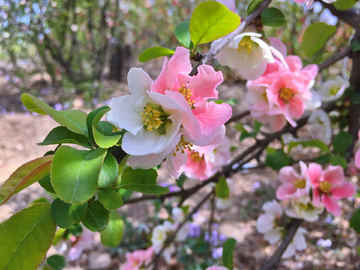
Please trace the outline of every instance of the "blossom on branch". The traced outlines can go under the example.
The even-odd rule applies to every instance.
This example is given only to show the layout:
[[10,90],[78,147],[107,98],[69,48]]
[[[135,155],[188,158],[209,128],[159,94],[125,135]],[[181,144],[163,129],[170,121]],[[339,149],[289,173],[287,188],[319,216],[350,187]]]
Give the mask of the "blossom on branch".
[[292,240],[285,251],[282,256],[283,259],[289,258],[295,254],[296,250],[301,251],[301,250],[305,250],[307,246],[306,241],[304,234],[308,232],[305,229],[301,228],[299,228],[296,232]]
[[309,117],[308,120],[308,124],[310,125],[312,133],[315,138],[320,140],[324,142],[325,144],[329,145],[331,141],[332,135],[331,123],[329,115],[323,110],[321,109],[317,109],[319,110],[315,110]]
[[126,253],[126,256],[127,260],[126,264],[122,266],[121,270],[138,270],[150,263],[153,253],[153,249],[154,248],[150,247],[148,249],[144,250],[136,250],[131,253]]
[[287,216],[299,219],[303,219],[309,222],[312,222],[318,219],[319,215],[323,212],[324,208],[322,205],[316,206],[314,206],[310,197],[308,196],[302,196],[291,202],[291,206],[293,206],[289,209],[285,210],[285,212]]
[[343,94],[346,88],[350,85],[348,81],[344,80],[342,77],[338,76],[333,80],[329,80],[322,84],[320,89],[316,92],[319,94],[321,101],[326,102],[331,102],[336,100],[340,98]]

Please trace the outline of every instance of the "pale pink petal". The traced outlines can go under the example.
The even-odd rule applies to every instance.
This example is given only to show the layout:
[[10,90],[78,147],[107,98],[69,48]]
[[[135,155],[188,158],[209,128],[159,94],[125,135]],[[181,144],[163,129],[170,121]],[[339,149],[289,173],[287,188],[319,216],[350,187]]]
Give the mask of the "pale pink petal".
[[323,194],[322,197],[322,202],[327,211],[331,213],[335,216],[340,216],[341,211],[341,207],[338,204],[337,200],[328,196],[325,194]]
[[215,0],[218,2],[224,5],[231,11],[235,13],[236,13],[236,9],[235,2],[234,0]]
[[325,181],[329,182],[333,187],[340,186],[344,181],[345,180],[343,168],[340,166],[331,166],[331,165],[326,169],[325,169],[322,176],[322,180]]
[[261,214],[257,220],[257,228],[258,232],[263,233],[265,233],[269,231],[273,228],[274,217],[267,214]]
[[280,186],[277,190],[276,194],[276,198],[280,200],[289,200],[288,195],[292,194],[297,191],[296,190],[296,189],[294,185],[295,184],[291,184],[287,183]]
[[314,206],[320,206],[322,205],[320,199],[321,199],[320,196],[320,191],[316,188],[317,189],[313,189],[313,198],[312,202]]
[[321,166],[319,164],[315,163],[310,163],[308,168],[307,172],[310,178],[310,180],[312,184],[314,187],[318,187],[320,180],[321,175],[323,171]]
[[162,94],[164,94],[166,90],[170,90],[168,86],[167,77],[167,65],[168,59],[165,57],[161,72],[158,77],[154,82],[151,87],[151,92],[156,92]]
[[301,70],[302,68],[302,62],[300,57],[295,55],[290,55],[286,57],[285,60],[288,65],[291,72],[295,72]]
[[279,174],[279,178],[282,183],[292,183],[296,181],[297,180],[302,178],[294,169],[294,168],[290,166],[286,166],[282,168],[281,167]]
[[184,170],[187,158],[187,154],[186,153],[182,153],[179,151],[180,152],[176,152],[176,156],[173,155],[173,153],[171,153],[168,155],[166,165],[167,165],[167,169],[169,173],[173,178],[178,179],[181,174]]
[[355,164],[359,169],[360,167],[360,149],[356,151],[355,158]]
[[199,122],[201,127],[201,133],[208,135],[210,134],[223,125],[228,120],[229,120],[232,114],[232,109],[230,105],[225,103],[217,104],[211,101],[203,104],[200,106],[192,110],[196,118]]
[[270,46],[271,46],[277,50],[277,51],[281,53],[283,57],[286,57],[287,53],[287,49],[285,44],[279,39],[275,37],[269,37],[268,39],[270,42]]
[[330,192],[331,192],[332,196],[333,197],[337,199],[341,199],[343,198],[350,197],[356,194],[357,191],[356,186],[351,183],[347,182],[346,182],[341,186],[332,188]]

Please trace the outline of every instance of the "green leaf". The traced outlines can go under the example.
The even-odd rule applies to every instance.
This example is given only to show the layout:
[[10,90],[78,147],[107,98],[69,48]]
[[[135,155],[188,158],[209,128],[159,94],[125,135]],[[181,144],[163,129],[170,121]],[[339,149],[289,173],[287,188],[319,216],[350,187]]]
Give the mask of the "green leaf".
[[27,109],[40,114],[47,114],[62,126],[66,127],[73,132],[87,136],[86,119],[86,113],[82,111],[78,110],[62,111],[57,111],[47,104],[39,99],[29,94],[25,93],[21,95],[22,101]]
[[256,135],[259,131],[262,125],[263,124],[257,121],[255,121],[254,124],[254,133],[256,138]]
[[352,51],[356,52],[359,51],[360,51],[360,39],[355,40],[351,45],[352,47]]
[[280,10],[276,8],[271,7],[263,10],[261,14],[261,20],[263,25],[266,26],[275,27],[279,27],[287,23],[283,14]]
[[0,205],[4,204],[7,201],[15,194],[19,192],[29,186],[41,179],[50,173],[50,165],[54,156],[50,155],[45,157],[38,158],[24,164],[17,169],[10,176],[4,183],[0,188]]
[[166,48],[160,47],[151,47],[142,52],[139,56],[139,61],[141,62],[145,62],[158,57],[167,56],[172,56],[175,52],[172,50]]
[[120,139],[122,135],[120,134],[116,134],[109,136],[107,136],[98,131],[93,125],[92,129],[94,137],[96,144],[102,148],[109,148],[115,145]]
[[66,261],[64,257],[60,255],[54,254],[56,255],[53,255],[48,258],[47,259],[47,263],[52,269],[57,270],[62,270],[66,265]]
[[236,240],[232,238],[228,238],[230,239],[227,239],[225,243],[224,243],[222,256],[223,264],[224,266],[230,270],[234,269],[233,268],[233,254],[236,244]]
[[360,257],[360,246],[358,246],[357,249],[357,253]]
[[99,189],[98,192],[98,198],[99,200],[107,210],[115,210],[122,206],[123,205],[123,201],[121,195],[117,192],[111,187],[107,189]]
[[315,147],[320,149],[328,153],[330,153],[330,149],[329,148],[323,141],[319,140],[310,140],[308,141],[301,141],[295,142],[297,141],[291,141],[288,146],[288,151],[286,152],[290,153],[291,149],[296,146],[301,145],[304,147]]
[[323,47],[328,39],[329,38],[334,34],[336,30],[336,26],[328,25],[326,23],[322,22],[318,22],[311,24],[306,30],[303,37],[302,48],[306,56],[311,57]]
[[74,225],[67,229],[67,231],[76,237],[78,237],[82,234],[83,230],[83,228],[81,224],[74,224]]
[[265,160],[265,165],[272,168],[273,169],[278,171],[279,170],[283,167],[288,165],[292,163],[294,161],[292,157],[286,155],[282,149],[278,149],[266,148],[267,152]]
[[331,165],[335,166],[339,165],[345,169],[347,168],[347,161],[344,157],[340,156],[332,156],[331,155],[330,160]]
[[117,212],[113,211],[114,212],[110,212],[110,216],[109,220],[108,225],[100,234],[101,238],[101,241],[104,246],[111,247],[115,247],[119,245],[121,243],[124,231],[124,222],[121,217]]
[[106,149],[98,148],[94,150],[87,151],[74,149],[68,146],[60,146],[56,152],[51,167],[51,183],[59,198],[64,201],[70,203],[82,203],[87,201],[95,194],[102,165],[107,151]]
[[347,10],[354,6],[356,2],[355,0],[337,0],[337,1],[333,3],[334,7],[338,10]]
[[177,178],[176,180],[176,185],[181,188],[182,188],[184,183],[187,178],[187,177],[184,173],[180,175],[178,180]]
[[87,208],[87,202],[83,204],[77,205],[73,204],[69,204],[60,200],[59,197],[52,202],[51,207],[51,212],[54,219],[58,226],[62,228],[68,228],[74,224],[75,223],[80,223],[81,221],[85,216]]
[[51,184],[50,174],[49,174],[38,181],[41,186],[48,192],[55,194],[56,194],[56,193]]
[[179,42],[185,47],[189,49],[191,48],[191,42],[189,26],[190,25],[190,21],[184,21],[177,25],[175,29],[175,35]]
[[99,176],[98,187],[101,188],[108,188],[112,182],[113,183],[115,181],[118,175],[119,169],[118,164],[115,157],[110,153],[108,152],[106,156]]
[[191,17],[190,22],[190,35],[196,49],[198,44],[202,44],[210,42],[220,38],[232,32],[239,26],[240,22],[240,18],[236,13],[232,12],[225,6],[217,2],[213,1],[207,1],[198,5],[195,9]]
[[169,189],[161,186],[158,186],[156,181],[157,177],[157,172],[153,169],[146,170],[140,169],[133,170],[130,166],[124,170],[121,178],[121,182],[119,188],[133,191],[137,191],[142,193],[157,194],[161,194],[169,192]]
[[360,208],[356,210],[356,211],[353,215],[350,220],[350,227],[352,227],[359,235],[360,233]]
[[316,163],[322,164],[326,164],[330,162],[331,155],[329,154],[326,154],[318,156],[315,160]]
[[261,4],[263,0],[253,0],[249,5],[247,9],[247,15],[249,15]]
[[228,198],[230,193],[228,185],[226,179],[224,177],[220,177],[216,185],[215,190],[216,197],[221,198]]
[[98,201],[92,201],[88,204],[88,208],[85,217],[82,221],[83,225],[88,229],[94,232],[96,231],[99,232],[105,229],[108,223],[109,217],[109,211],[105,209],[103,205]]
[[353,140],[352,136],[348,133],[344,131],[340,131],[334,138],[332,142],[333,146],[333,150],[334,154],[339,154],[345,152],[347,149],[351,144]]
[[51,215],[50,210],[50,204],[36,204],[17,213],[11,217],[0,226],[0,270],[13,270],[36,269],[46,254],[51,245],[56,229],[56,224]]
[[65,229],[59,228],[55,233],[55,234],[52,244],[53,245],[55,246],[56,245],[63,239],[64,239],[65,234],[66,236],[67,230]]
[[37,144],[40,145],[63,144],[69,143],[70,144],[75,144],[83,146],[83,147],[92,149],[92,147],[89,142],[87,137],[83,135],[75,133],[71,131],[67,128],[63,126],[58,126],[50,131],[50,132],[44,140],[43,142]]

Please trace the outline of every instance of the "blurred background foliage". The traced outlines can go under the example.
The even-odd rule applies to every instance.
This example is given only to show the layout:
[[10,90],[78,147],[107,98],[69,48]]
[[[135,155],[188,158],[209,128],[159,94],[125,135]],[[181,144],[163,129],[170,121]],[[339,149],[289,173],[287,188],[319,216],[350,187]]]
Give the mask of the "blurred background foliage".
[[[86,101],[94,98],[101,99],[102,82],[110,80],[125,82],[127,72],[131,66],[137,65],[137,57],[144,49],[154,46],[161,46],[169,48],[174,48],[179,45],[173,33],[175,26],[185,20],[189,20],[193,10],[202,0],[40,0],[0,0],[0,72],[4,75],[9,68],[13,71],[6,76],[6,81],[22,92],[28,91],[34,88],[32,77],[36,74],[41,75],[42,80],[36,83],[50,84],[64,97],[75,93],[81,95]],[[291,1],[274,1],[272,5],[282,10],[288,23],[282,27],[265,29],[268,37],[275,36],[281,39],[287,46],[289,54],[296,54],[303,58],[305,63],[320,62],[327,57],[327,53],[320,52],[312,59],[306,59],[301,50],[301,40],[303,32],[310,23],[317,21],[323,21],[340,26],[335,35],[328,43],[325,49],[330,54],[342,47],[348,42],[352,30],[339,22],[317,2],[310,10]],[[236,0],[237,10],[242,18],[246,17],[246,7],[250,1],[242,1]],[[234,80],[235,74],[225,69],[227,79]],[[206,51],[210,45],[204,45],[198,49]]]

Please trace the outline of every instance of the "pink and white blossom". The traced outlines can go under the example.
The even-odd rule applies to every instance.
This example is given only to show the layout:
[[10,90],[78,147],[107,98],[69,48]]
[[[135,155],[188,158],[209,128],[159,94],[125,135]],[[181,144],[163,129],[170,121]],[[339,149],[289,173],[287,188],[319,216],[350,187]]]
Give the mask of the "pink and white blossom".
[[335,216],[339,216],[342,208],[338,205],[337,201],[340,199],[353,196],[356,192],[356,187],[351,183],[345,181],[344,172],[342,166],[329,166],[327,169],[323,170],[321,166],[315,163],[311,163],[309,166],[308,171],[313,190],[313,205],[318,206],[323,205],[327,211],[331,213]]
[[314,206],[310,197],[308,196],[302,196],[291,202],[291,208],[286,210],[285,211],[285,212],[287,216],[299,219],[303,219],[307,221],[312,222],[318,219],[319,215],[323,212],[324,208],[322,205],[316,206]]
[[323,110],[321,109],[317,109],[319,110],[316,110],[310,115],[308,119],[308,123],[310,126],[313,137],[322,141],[326,144],[329,145],[331,141],[332,135],[331,123],[329,115]]
[[307,246],[306,241],[304,234],[308,233],[307,232],[305,229],[301,228],[299,228],[296,232],[292,240],[285,251],[282,256],[283,259],[285,259],[289,258],[295,254],[296,250],[301,251],[301,250],[305,250]]
[[299,174],[295,171],[293,167],[289,166],[286,166],[281,169],[279,173],[279,177],[282,184],[277,190],[276,195],[277,199],[282,200],[296,199],[308,194],[310,189],[310,184],[309,177],[307,174],[307,167],[304,162],[300,161],[301,174]]
[[[260,77],[266,70],[268,63],[273,63],[274,61],[273,52],[278,57],[282,58],[282,54],[274,48],[270,46],[260,38],[262,35],[258,33],[250,32],[246,32],[237,36],[229,43],[217,54],[216,58],[221,65],[224,65],[236,70],[244,79],[250,80],[254,80]],[[212,48],[217,46],[217,44],[221,42],[222,39],[218,39],[211,44]]]
[[136,250],[130,253],[126,253],[126,257],[127,261],[121,268],[121,270],[136,270],[143,269],[144,266],[150,263],[153,253],[153,249],[154,248],[150,247],[148,249],[144,250]]
[[71,240],[71,247],[67,256],[68,261],[73,261],[78,259],[82,253],[84,249],[87,249],[91,247],[95,236],[95,233],[89,230],[84,227],[82,227],[82,232],[80,236],[78,237],[73,236],[75,235],[71,235],[70,242]]
[[231,156],[230,151],[230,144],[228,138],[224,136],[224,138],[220,145],[215,148],[215,150],[213,146],[206,146],[202,147],[198,146],[194,146],[192,151],[186,151],[187,155],[186,165],[185,163],[184,171],[187,177],[201,180],[205,180],[214,175],[218,171],[229,161]]

